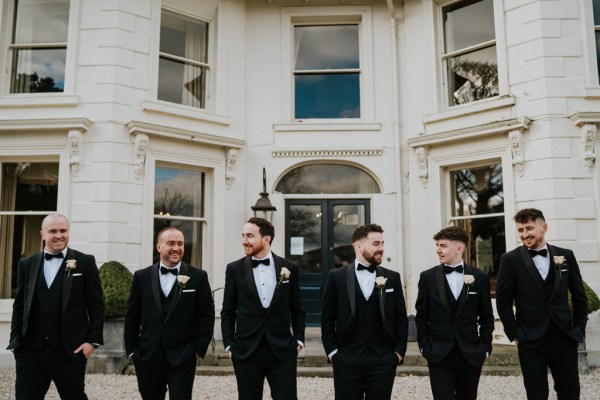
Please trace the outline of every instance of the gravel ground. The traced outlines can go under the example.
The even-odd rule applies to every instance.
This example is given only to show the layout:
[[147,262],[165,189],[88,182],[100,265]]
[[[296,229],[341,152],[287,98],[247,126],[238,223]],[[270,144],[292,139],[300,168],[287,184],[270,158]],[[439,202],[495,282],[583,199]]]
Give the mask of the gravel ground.
[[[127,400],[140,399],[135,376],[88,374],[86,378],[86,392],[90,400],[102,399],[117,400],[122,399]],[[521,377],[482,376],[479,388],[479,399],[488,400],[499,400],[504,399],[517,400],[526,398]],[[216,377],[212,376],[197,376],[194,383],[193,399],[232,400],[237,399],[236,383],[233,376]],[[431,395],[428,377],[409,376],[396,378],[393,394],[393,400],[402,399],[421,400],[432,399]],[[298,378],[298,400],[323,400],[334,399],[333,380],[329,378]],[[589,374],[581,376],[582,393],[581,400],[598,400],[598,391],[600,387],[600,368],[594,368]],[[14,398],[14,384],[15,374],[14,369],[0,369],[0,399],[6,400]],[[53,384],[45,399],[50,400],[60,399]],[[270,399],[266,383],[264,400]],[[556,399],[555,395],[551,392],[550,399]]]

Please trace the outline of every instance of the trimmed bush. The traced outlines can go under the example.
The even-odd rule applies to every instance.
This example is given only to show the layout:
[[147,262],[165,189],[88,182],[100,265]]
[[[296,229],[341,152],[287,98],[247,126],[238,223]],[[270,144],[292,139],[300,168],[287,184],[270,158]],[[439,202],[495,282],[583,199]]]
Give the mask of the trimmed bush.
[[[586,282],[583,282],[586,295],[588,302],[588,313],[594,312],[600,309],[600,300],[596,293],[588,286]],[[572,311],[572,304],[570,291],[568,295],[568,301],[569,307]]]
[[100,278],[104,296],[105,317],[119,317],[125,315],[133,275],[124,265],[116,261],[108,261],[102,265],[99,269]]

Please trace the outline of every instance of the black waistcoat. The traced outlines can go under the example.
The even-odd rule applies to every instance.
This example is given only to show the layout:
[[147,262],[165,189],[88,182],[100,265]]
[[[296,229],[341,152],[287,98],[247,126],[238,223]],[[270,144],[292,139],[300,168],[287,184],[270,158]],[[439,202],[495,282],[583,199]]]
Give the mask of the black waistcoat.
[[48,289],[43,270],[43,260],[38,278],[32,304],[30,321],[26,339],[27,344],[36,348],[40,348],[46,343],[52,348],[57,348],[63,345],[62,340],[62,295],[64,280],[64,267],[59,268],[54,280]]

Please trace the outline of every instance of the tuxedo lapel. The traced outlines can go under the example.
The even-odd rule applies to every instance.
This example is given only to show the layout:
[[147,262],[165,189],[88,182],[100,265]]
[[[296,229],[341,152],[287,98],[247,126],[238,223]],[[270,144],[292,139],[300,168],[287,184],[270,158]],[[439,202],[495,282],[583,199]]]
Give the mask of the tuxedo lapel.
[[[467,285],[463,283],[463,286],[460,294],[458,299],[459,301],[457,310],[456,314],[457,318],[462,309],[463,309],[467,299],[467,293],[468,289],[469,289]],[[464,264],[464,275],[474,275],[471,270],[471,267],[466,264]]]
[[[26,318],[29,313],[28,311],[32,304],[33,300],[34,293],[37,286],[37,281],[39,277],[40,271],[43,270],[43,252],[39,252],[36,256],[32,261],[32,263],[29,268],[30,268],[29,279],[29,287],[30,289],[27,294],[27,298],[25,300],[25,306],[24,315]],[[27,318],[24,319],[27,320]]]
[[151,280],[151,289],[155,303],[158,309],[162,312],[162,305],[160,293],[161,287],[160,289],[160,284],[158,275],[159,263],[155,263],[150,270]]
[[352,315],[354,318],[356,306],[356,282],[355,269],[354,264],[351,264],[346,267],[347,268],[346,273],[346,282],[349,301]]
[[[182,289],[178,287],[178,284],[177,279],[174,286],[175,293],[171,301],[169,309],[165,318],[165,322],[168,320],[174,311],[180,298],[180,289]],[[189,276],[188,271],[188,265],[182,262],[180,267],[179,274],[180,275],[185,275]]]
[[533,279],[535,286],[539,289],[541,293],[545,295],[541,280],[541,276],[535,265],[531,256],[528,251],[528,250],[525,246],[521,246],[519,250],[521,257],[523,260],[525,265],[525,269],[526,269]]
[[273,253],[272,252],[273,257],[275,270],[276,274],[276,284],[271,302],[269,305],[267,313],[268,313],[271,308],[271,305],[275,303],[277,297],[281,291],[280,289],[281,283],[280,279],[278,278],[281,276],[282,264],[282,259],[278,257]]
[[244,272],[248,288],[257,302],[262,307],[254,278],[253,269],[250,256],[246,256],[244,263]]
[[441,301],[443,306],[447,311],[452,316],[452,311],[448,302],[447,294],[446,289],[446,280],[445,275],[442,263],[436,267],[435,274],[435,278],[437,290]]
[[[374,289],[375,294],[380,297],[379,298],[379,306],[383,323],[385,324],[386,319],[385,318],[385,292],[383,292],[383,295],[380,295],[380,291],[386,290],[384,289],[380,289],[376,287]],[[383,271],[382,267],[378,265],[377,267],[376,265],[376,278],[379,277],[383,277]]]
[[75,259],[73,254],[70,249],[67,249],[66,257],[63,260],[55,278],[55,279],[62,278],[60,275],[65,275],[64,280],[62,298],[62,308],[63,316],[66,309],[69,299],[71,291],[72,286],[73,274],[72,270],[68,275],[64,272],[67,259],[68,260]]
[[558,255],[558,251],[556,247],[548,245],[550,261],[550,269],[554,269],[555,273],[553,287],[551,294],[547,302],[550,303],[558,292],[560,285],[562,277],[561,278],[562,273],[560,272],[560,268],[554,262],[554,257],[552,256]]

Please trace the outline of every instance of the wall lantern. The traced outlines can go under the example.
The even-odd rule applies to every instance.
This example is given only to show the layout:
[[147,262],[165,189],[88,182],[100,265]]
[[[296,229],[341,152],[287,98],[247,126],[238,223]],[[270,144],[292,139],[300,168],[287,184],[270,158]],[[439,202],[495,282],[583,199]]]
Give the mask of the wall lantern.
[[255,205],[250,208],[254,211],[254,216],[266,219],[270,222],[272,222],[273,212],[277,210],[271,203],[268,197],[268,194],[266,190],[266,172],[263,166],[263,189],[259,196],[261,196],[257,201]]

